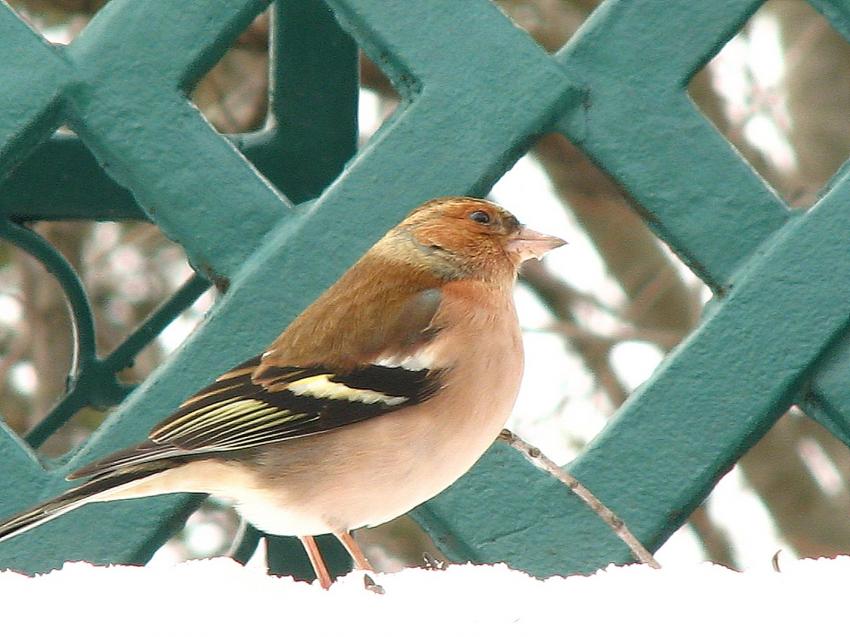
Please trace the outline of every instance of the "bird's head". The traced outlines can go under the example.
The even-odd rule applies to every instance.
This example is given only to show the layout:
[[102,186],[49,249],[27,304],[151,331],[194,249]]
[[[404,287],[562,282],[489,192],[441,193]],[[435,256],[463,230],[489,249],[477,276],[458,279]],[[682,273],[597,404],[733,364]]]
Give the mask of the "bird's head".
[[510,213],[492,202],[470,197],[444,197],[427,202],[412,211],[387,237],[392,245],[412,244],[423,264],[451,278],[464,277],[487,278],[501,274],[514,276],[521,263],[530,258],[540,258],[549,251],[567,243],[561,239],[526,228]]

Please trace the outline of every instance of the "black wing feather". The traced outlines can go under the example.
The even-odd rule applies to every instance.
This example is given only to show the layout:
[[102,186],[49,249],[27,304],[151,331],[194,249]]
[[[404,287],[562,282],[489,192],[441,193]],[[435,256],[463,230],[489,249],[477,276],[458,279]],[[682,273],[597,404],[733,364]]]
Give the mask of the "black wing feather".
[[[411,370],[401,367],[366,365],[339,374],[320,367],[266,367],[261,378],[251,378],[261,358],[255,357],[224,374],[215,382],[185,401],[181,407],[152,430],[149,440],[131,449],[116,453],[77,471],[70,478],[99,475],[137,464],[167,458],[238,450],[325,432],[423,402],[435,394],[442,387],[440,370]],[[329,386],[352,390],[349,399],[284,389],[288,383],[313,380]],[[286,379],[268,388],[259,382],[267,378]],[[362,393],[368,400],[356,400]]]

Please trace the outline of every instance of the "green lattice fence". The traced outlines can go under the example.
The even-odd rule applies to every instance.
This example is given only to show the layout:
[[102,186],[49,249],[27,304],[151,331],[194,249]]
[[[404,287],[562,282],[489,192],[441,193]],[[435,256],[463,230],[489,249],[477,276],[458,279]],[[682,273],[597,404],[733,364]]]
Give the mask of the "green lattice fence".
[[[627,402],[571,469],[653,549],[661,545],[734,462],[795,402],[846,443],[850,441],[850,357],[844,337],[850,315],[848,182],[843,169],[810,211],[791,210],[757,176],[689,100],[685,85],[762,3],[750,0],[608,0],[556,55],[548,55],[486,0],[329,1],[334,16],[313,0],[278,2],[273,55],[272,125],[261,132],[225,138],[214,131],[190,103],[186,94],[266,4],[260,0],[207,2],[112,0],[67,48],[48,45],[5,6],[0,6],[0,205],[4,214],[0,234],[34,254],[61,280],[77,319],[79,355],[68,395],[24,443],[9,431],[0,431],[0,514],[8,514],[61,490],[65,473],[94,457],[138,440],[192,391],[260,348],[408,209],[429,197],[452,193],[483,193],[542,134],[554,131],[567,136],[624,186],[646,212],[646,222],[717,294],[699,327]],[[130,393],[114,376],[165,324],[208,286],[204,278],[194,278],[112,354],[95,356],[93,322],[82,287],[63,259],[21,222],[37,219],[149,219],[183,247],[198,273],[229,287],[200,330],[148,380]],[[414,514],[451,559],[508,562],[537,574],[587,571],[612,561],[629,561],[629,552],[584,506],[505,448],[493,448],[471,474]],[[197,500],[175,496],[85,508],[0,546],[0,565],[39,570],[78,558],[99,562],[143,562],[185,518]],[[365,148],[356,153],[357,47],[375,60],[402,97],[402,105]],[[83,405],[118,405],[99,431],[68,461],[45,469],[33,449]],[[811,2],[846,37],[850,36],[850,3],[821,0]],[[53,134],[65,122],[77,135]]]

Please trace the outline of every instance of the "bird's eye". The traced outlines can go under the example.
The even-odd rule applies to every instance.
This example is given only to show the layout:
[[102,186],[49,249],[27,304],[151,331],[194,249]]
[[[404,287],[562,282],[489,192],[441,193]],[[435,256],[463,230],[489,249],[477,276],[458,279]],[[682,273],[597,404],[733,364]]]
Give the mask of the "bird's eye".
[[489,224],[491,222],[491,218],[490,214],[482,210],[477,210],[470,213],[469,218],[477,223],[485,224]]

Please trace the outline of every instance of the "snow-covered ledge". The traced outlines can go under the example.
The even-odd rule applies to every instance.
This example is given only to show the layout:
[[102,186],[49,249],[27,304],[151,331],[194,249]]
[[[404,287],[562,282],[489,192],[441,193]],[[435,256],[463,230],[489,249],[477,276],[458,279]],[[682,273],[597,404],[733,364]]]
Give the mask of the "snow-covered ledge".
[[711,564],[657,570],[644,566],[610,567],[591,576],[555,577],[541,581],[503,566],[452,566],[444,571],[409,570],[375,577],[385,590],[383,596],[364,589],[362,573],[349,574],[328,590],[240,566],[227,558],[145,567],[98,567],[72,562],[49,574],[35,577],[0,571],[0,632],[10,635],[231,635],[370,635],[576,635],[733,635],[748,634],[799,635],[821,630],[835,634],[847,632],[846,588],[850,579],[850,556],[833,559],[783,561],[781,574],[769,569],[738,573]]

